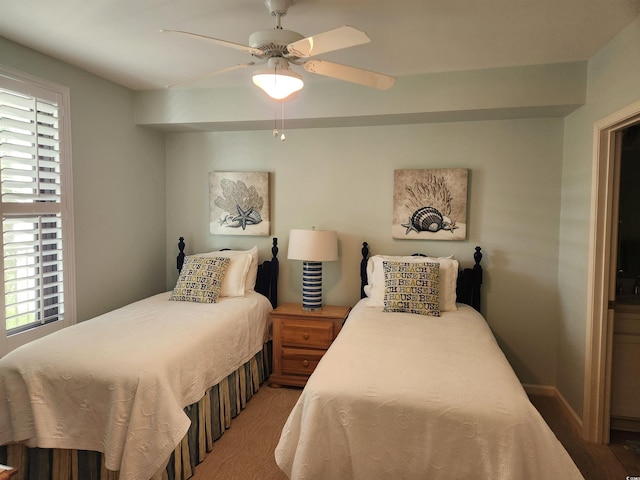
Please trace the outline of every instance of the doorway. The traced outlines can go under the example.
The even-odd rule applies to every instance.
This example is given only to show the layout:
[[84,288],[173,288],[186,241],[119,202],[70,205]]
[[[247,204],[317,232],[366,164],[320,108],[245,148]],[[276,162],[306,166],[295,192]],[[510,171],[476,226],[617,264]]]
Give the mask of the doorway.
[[595,214],[591,223],[591,238],[589,272],[587,343],[586,347],[583,434],[586,440],[598,443],[609,443],[610,438],[611,392],[611,373],[613,348],[615,304],[617,281],[618,195],[620,183],[620,163],[623,131],[640,122],[640,102],[637,102],[595,123],[594,129],[593,196],[592,204]]
[[616,284],[612,343],[611,350],[610,413],[609,447],[630,473],[638,473],[640,469],[640,397],[640,190],[640,122],[622,129],[620,155],[614,160],[620,164],[617,217],[617,235],[613,246],[617,253],[616,260],[616,276],[610,281]]

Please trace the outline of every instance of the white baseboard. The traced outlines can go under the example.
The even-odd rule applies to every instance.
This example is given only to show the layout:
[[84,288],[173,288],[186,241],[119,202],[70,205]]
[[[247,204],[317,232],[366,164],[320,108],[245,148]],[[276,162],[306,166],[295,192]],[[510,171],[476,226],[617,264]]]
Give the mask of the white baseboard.
[[559,404],[564,411],[565,414],[573,421],[580,431],[582,431],[582,420],[576,413],[561,393],[556,387],[552,386],[539,385],[523,384],[523,388],[527,394],[553,397],[557,399]]
[[573,420],[579,428],[581,432],[582,430],[583,423],[581,418],[576,413],[562,394],[558,390],[554,388],[556,393],[556,397],[560,402],[560,404],[564,407],[565,411]]
[[557,394],[557,389],[552,386],[538,385],[526,384],[522,385],[527,394],[543,396],[548,396],[555,397]]

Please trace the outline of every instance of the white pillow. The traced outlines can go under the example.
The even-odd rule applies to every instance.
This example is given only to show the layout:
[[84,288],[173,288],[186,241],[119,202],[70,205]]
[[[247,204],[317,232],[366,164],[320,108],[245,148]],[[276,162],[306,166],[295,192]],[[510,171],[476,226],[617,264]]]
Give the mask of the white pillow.
[[258,263],[258,252],[257,245],[248,250],[228,250],[209,252],[200,256],[212,256],[230,258],[230,264],[224,279],[221,291],[220,296],[225,297],[243,296],[247,292],[254,290],[257,277]]
[[383,266],[383,261],[393,261],[415,263],[429,262],[430,263],[439,263],[440,267],[439,287],[440,303],[440,311],[444,312],[457,310],[456,301],[456,295],[457,279],[459,264],[452,256],[445,257],[398,256],[380,255],[375,255],[369,258],[367,265],[367,273],[368,283],[364,289],[365,295],[371,299],[370,306],[384,307],[385,282]]
[[459,262],[452,257],[426,257],[426,260],[440,264],[440,311],[453,311],[457,310],[456,301],[457,295],[456,291],[457,287],[457,280],[459,269]]
[[250,249],[246,251],[250,254],[252,259],[247,276],[246,281],[245,287],[245,291],[254,291],[257,279],[259,261],[258,256],[258,249],[256,245]]

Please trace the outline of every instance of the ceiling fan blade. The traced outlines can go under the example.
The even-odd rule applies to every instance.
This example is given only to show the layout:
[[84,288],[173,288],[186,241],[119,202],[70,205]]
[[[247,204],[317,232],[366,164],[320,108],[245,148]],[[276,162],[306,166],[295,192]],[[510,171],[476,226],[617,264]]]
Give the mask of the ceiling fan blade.
[[182,34],[190,36],[201,39],[207,40],[221,46],[232,48],[260,57],[264,55],[264,53],[262,50],[245,45],[240,44],[207,36],[184,31],[178,30],[162,29],[161,32],[176,33]]
[[251,66],[255,66],[256,62],[248,62],[250,63],[236,65],[198,76],[183,80],[170,84],[166,85],[166,88],[169,88],[180,85],[195,82],[202,79],[221,74],[231,71]]
[[370,42],[371,40],[366,33],[350,26],[344,26],[329,31],[301,39],[286,46],[290,54],[300,58],[305,58]]
[[322,60],[309,60],[303,64],[306,71],[370,87],[382,90],[390,89],[395,83],[395,77],[362,69]]

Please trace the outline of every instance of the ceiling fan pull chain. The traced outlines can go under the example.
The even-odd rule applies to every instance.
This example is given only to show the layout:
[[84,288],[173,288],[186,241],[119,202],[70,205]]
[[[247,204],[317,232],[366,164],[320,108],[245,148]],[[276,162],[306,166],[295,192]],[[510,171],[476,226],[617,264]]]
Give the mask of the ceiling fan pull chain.
[[273,136],[276,137],[277,137],[279,133],[277,127],[277,114],[275,110],[274,113],[274,123]]
[[284,131],[284,104],[285,104],[284,100],[281,101],[282,109],[282,113],[281,117],[282,125],[281,129],[282,133],[280,138],[283,143],[286,139]]

